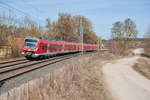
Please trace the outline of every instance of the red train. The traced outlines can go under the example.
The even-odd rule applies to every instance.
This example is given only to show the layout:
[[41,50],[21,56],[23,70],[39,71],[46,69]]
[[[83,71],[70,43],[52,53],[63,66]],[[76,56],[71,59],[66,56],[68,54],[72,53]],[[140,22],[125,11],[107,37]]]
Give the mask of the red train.
[[[24,38],[24,42],[22,48],[22,55],[26,57],[27,59],[34,58],[38,58],[47,57],[59,54],[69,53],[76,52],[80,52],[82,49],[82,45],[81,43],[77,43],[62,41],[58,41],[47,39],[46,39],[39,37],[29,37],[31,36]],[[83,44],[84,51],[93,51],[97,49],[97,45],[93,44]]]

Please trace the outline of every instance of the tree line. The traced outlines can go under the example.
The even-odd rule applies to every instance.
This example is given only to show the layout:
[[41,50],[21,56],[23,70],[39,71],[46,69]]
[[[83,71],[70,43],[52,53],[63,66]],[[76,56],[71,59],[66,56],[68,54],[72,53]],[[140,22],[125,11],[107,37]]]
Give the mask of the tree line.
[[17,26],[14,24],[9,25],[5,23],[0,23],[0,36],[1,34],[0,40],[0,44],[5,43],[7,39],[5,39],[9,36],[19,37],[23,38],[30,35],[31,36],[39,36],[56,40],[70,41],[73,42],[79,42],[81,41],[80,30],[80,25],[81,27],[80,21],[82,20],[83,35],[84,39],[84,43],[92,43],[96,44],[99,39],[96,35],[94,31],[93,30],[91,22],[86,17],[82,16],[72,16],[71,14],[61,13],[60,13],[57,21],[53,21],[49,18],[46,19],[46,25],[44,26],[38,26],[27,17],[24,20],[23,24],[18,26]]
[[[99,42],[100,40],[100,39],[93,30],[92,24],[89,19],[83,16],[74,16],[70,14],[65,13],[61,13],[58,15],[58,19],[57,21],[53,21],[49,18],[46,18],[45,20],[46,24],[45,26],[41,26],[37,24],[28,17],[25,17],[21,24],[17,24],[19,23],[15,22],[15,18],[11,16],[9,16],[9,18],[5,16],[0,16],[0,47],[1,49],[1,45],[7,45],[11,47],[13,49],[11,50],[14,55],[11,55],[14,57],[19,56],[21,51],[21,47],[23,40],[26,36],[35,36],[48,38],[54,40],[60,40],[64,41],[77,42],[77,43],[81,42],[81,38],[80,31],[82,25],[83,37],[83,42],[86,43],[95,44]],[[82,20],[82,24],[81,22]]]
[[55,22],[51,22],[50,18],[47,18],[46,20],[47,24],[46,27],[46,31],[45,36],[52,39],[58,40],[62,40],[75,42],[79,42],[81,41],[80,28],[81,25],[80,22],[82,19],[83,36],[84,43],[94,43],[96,44],[99,38],[98,38],[93,30],[91,22],[86,18],[83,16],[73,16],[69,14],[60,13],[59,16],[58,20]]

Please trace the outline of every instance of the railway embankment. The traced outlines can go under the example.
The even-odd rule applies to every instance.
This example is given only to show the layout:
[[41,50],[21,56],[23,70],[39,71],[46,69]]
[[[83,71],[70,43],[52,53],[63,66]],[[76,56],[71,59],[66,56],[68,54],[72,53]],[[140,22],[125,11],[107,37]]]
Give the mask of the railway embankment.
[[[62,62],[59,62],[49,67],[38,70],[35,74],[39,73],[41,74],[37,77],[31,80],[19,85],[19,83],[18,86],[14,84],[15,88],[14,88],[10,90],[5,93],[1,94],[0,100],[50,100],[73,100],[71,99],[79,100],[83,100],[87,99],[94,100],[100,99],[98,100],[111,100],[111,94],[108,92],[103,79],[103,74],[101,70],[103,65],[106,63],[111,61],[117,57],[115,57],[109,54],[95,53],[96,54],[92,54],[75,57]],[[19,82],[23,81],[20,76],[18,80],[18,82]],[[25,77],[27,76],[23,76],[21,77]]]

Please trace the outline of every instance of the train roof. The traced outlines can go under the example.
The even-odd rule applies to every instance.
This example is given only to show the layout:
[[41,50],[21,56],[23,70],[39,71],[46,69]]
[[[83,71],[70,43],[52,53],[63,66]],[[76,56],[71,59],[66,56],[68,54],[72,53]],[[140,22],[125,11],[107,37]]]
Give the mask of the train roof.
[[39,38],[30,36],[29,36],[24,39],[30,39],[39,40]]
[[[55,40],[47,38],[40,37],[30,36],[29,36],[24,39],[28,39],[41,40],[45,40],[57,42],[62,42],[69,43],[78,44],[82,44],[80,43],[68,41],[59,40]],[[92,44],[84,43],[84,45],[95,45],[97,44]]]

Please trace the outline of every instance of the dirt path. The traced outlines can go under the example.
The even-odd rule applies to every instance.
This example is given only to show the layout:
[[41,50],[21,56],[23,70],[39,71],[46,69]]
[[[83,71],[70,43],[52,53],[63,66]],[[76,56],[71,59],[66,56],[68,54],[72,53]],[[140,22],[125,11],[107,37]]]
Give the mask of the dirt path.
[[104,75],[107,83],[112,94],[115,99],[116,100],[150,100],[150,80],[147,79],[138,73],[133,70],[131,66],[134,64],[139,57],[138,56],[134,56],[136,57],[133,57],[121,59],[112,64],[113,63],[109,63],[105,65],[104,64],[103,71]]

